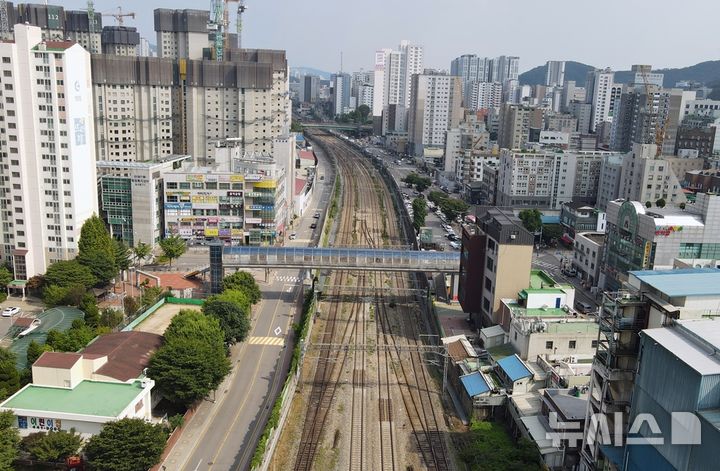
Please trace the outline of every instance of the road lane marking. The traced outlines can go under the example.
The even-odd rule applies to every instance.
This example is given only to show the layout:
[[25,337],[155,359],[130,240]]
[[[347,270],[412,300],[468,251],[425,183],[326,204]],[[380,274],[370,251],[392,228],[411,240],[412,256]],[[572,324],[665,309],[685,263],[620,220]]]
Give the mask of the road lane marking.
[[258,337],[254,336],[248,338],[247,341],[249,345],[254,345],[275,346],[280,346],[284,345],[285,341],[283,337]]

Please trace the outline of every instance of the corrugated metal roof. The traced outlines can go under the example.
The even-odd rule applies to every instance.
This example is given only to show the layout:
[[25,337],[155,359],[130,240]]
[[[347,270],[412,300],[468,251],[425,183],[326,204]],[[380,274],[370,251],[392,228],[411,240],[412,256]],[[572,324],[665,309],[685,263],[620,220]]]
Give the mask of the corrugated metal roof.
[[486,392],[490,391],[490,388],[480,372],[476,372],[466,375],[460,376],[460,379],[467,392],[470,397],[473,397]]
[[481,329],[481,334],[485,336],[487,338],[491,338],[496,336],[505,335],[505,332],[501,325],[496,325],[494,326],[493,326]]
[[524,364],[517,354],[516,354],[497,361],[497,363],[510,379],[513,382],[517,381],[523,378],[533,376],[532,372]]
[[630,271],[629,273],[639,279],[643,282],[671,297],[684,296],[697,296],[720,295],[720,270],[711,268],[699,268],[695,269],[655,270]]
[[[690,337],[681,333],[678,328],[658,328],[645,330],[641,333],[646,335],[662,346],[687,365],[702,375],[713,375],[720,374],[720,359],[712,355],[714,352],[698,343],[692,341]],[[713,321],[697,321],[690,323],[685,323],[684,326],[692,325],[693,331],[703,339],[714,345],[720,345],[720,323]],[[709,332],[703,332],[703,328],[711,329]]]

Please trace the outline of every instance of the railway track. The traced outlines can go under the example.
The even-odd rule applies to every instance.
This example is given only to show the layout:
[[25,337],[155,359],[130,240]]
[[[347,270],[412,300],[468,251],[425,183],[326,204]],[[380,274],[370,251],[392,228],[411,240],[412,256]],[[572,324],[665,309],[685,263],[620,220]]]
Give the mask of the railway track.
[[[347,466],[349,470],[379,469],[384,470],[407,469],[404,454],[408,452],[400,447],[403,431],[397,424],[407,419],[419,461],[425,469],[440,470],[450,469],[445,442],[439,427],[438,414],[432,398],[433,385],[426,370],[425,360],[421,354],[380,349],[370,352],[360,349],[352,353],[346,351],[322,351],[317,360],[294,470],[318,469],[315,460],[321,441],[331,442],[334,450],[340,440],[338,428],[331,439],[326,425],[341,383],[351,384],[349,420],[344,431],[348,435]],[[368,345],[368,341],[393,345],[420,343],[418,300],[411,295],[403,298],[378,295],[368,306],[359,295],[366,288],[396,288],[402,293],[412,285],[414,275],[359,272],[354,280],[348,272],[336,271],[332,275],[332,285],[338,287],[354,285],[358,294],[350,303],[339,293],[327,293],[333,301],[329,302],[323,331],[318,341],[322,343]],[[335,155],[339,175],[343,177],[342,207],[335,246],[376,247],[407,247],[407,239],[398,225],[392,196],[367,158],[335,137],[316,132],[313,139]],[[373,383],[369,384],[368,369],[371,365],[374,370]],[[367,329],[374,319],[375,329]],[[342,376],[349,367],[349,377]]]

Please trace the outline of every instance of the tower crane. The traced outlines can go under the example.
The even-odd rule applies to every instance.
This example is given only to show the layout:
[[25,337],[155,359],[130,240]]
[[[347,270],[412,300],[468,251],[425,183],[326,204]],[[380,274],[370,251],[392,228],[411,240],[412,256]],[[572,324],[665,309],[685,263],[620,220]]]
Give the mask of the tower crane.
[[236,22],[237,41],[238,45],[238,49],[242,49],[242,16],[246,9],[245,0],[239,0],[238,3]]
[[649,115],[655,115],[655,132],[656,158],[662,154],[662,148],[666,133],[666,130],[669,119],[669,111],[666,106],[664,117],[660,115],[660,107],[658,107],[658,112],[654,111],[651,98],[651,87],[650,87],[648,74],[646,69],[643,65],[640,70],[646,95],[646,113]]
[[124,18],[125,17],[135,18],[135,13],[133,12],[127,12],[123,13],[122,8],[121,6],[118,6],[117,11],[116,13],[102,13],[103,16],[111,16],[115,18],[118,23],[119,26],[123,26]]
[[242,15],[246,9],[245,0],[211,0],[211,6],[210,19],[208,23],[208,30],[214,32],[215,36],[213,48],[215,60],[222,61],[225,56],[225,50],[230,47],[228,35],[229,33],[229,3],[236,2],[238,3],[236,22],[236,27],[238,39],[237,42],[239,49],[241,47],[242,21]]

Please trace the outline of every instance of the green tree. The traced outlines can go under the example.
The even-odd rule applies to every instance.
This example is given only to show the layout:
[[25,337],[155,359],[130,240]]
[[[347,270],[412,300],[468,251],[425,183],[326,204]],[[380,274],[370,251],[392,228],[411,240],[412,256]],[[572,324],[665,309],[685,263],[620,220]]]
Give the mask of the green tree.
[[438,191],[431,191],[428,195],[428,200],[439,206],[442,202],[448,198],[448,197],[444,192]]
[[647,200],[645,204],[646,208],[651,208],[652,206],[652,202]]
[[126,418],[118,421],[106,423],[100,433],[92,437],[87,444],[84,451],[92,468],[101,471],[145,471],[160,462],[168,436],[165,428],[160,425],[154,425],[137,418]]
[[546,243],[550,242],[553,240],[559,240],[562,236],[563,232],[562,227],[558,224],[548,224],[541,226],[543,227],[542,234],[543,241]]
[[146,286],[143,290],[143,292],[140,298],[140,304],[143,306],[149,306],[157,302],[159,298],[165,290],[159,286]]
[[67,261],[57,261],[50,265],[45,275],[45,279],[46,285],[54,285],[62,287],[68,287],[76,285],[80,285],[86,288],[90,288],[97,282],[97,278],[94,276],[92,271],[88,267],[83,265],[76,260],[71,260]]
[[0,287],[4,288],[13,280],[13,276],[9,269],[5,266],[1,266],[0,269]]
[[27,280],[26,288],[33,293],[37,293],[44,287],[46,282],[44,275],[36,275]]
[[106,228],[104,223],[96,214],[85,221],[81,229],[81,234],[78,242],[79,254],[77,258],[80,264],[88,267],[96,278],[98,283],[104,284],[116,276],[118,269],[116,265],[116,246],[112,238]]
[[99,321],[99,326],[108,328],[113,329],[118,326],[123,322],[124,318],[123,312],[118,310],[109,308],[106,308],[102,310]]
[[255,304],[261,300],[261,291],[254,277],[250,273],[242,271],[237,271],[225,277],[222,283],[222,290],[238,290],[246,294],[251,304]]
[[47,345],[38,343],[32,340],[28,346],[26,354],[27,360],[27,365],[30,366],[46,351],[50,351],[51,347]]
[[416,229],[425,225],[425,221],[427,214],[427,204],[425,198],[415,198],[412,203],[413,215],[413,223]]
[[68,294],[69,288],[65,288],[57,285],[50,285],[45,288],[43,292],[43,301],[46,305],[51,307],[65,304],[65,300]]
[[21,443],[21,448],[28,452],[36,459],[41,461],[52,462],[64,461],[67,457],[72,456],[77,454],[81,447],[83,442],[82,437],[72,429],[69,432],[64,430],[34,433],[24,438]]
[[479,471],[503,469],[508,470],[541,471],[538,452],[527,446],[527,441],[521,441],[515,444],[502,425],[495,422],[484,422],[472,421],[469,432],[465,434],[462,441],[463,445],[459,451],[459,457],[470,469]]
[[84,312],[84,319],[87,325],[91,327],[97,327],[100,317],[99,309],[97,303],[95,296],[89,292],[84,294],[77,308]]
[[83,319],[76,319],[73,323],[72,328],[64,332],[53,329],[48,332],[46,342],[54,351],[67,352],[76,352],[82,349],[90,343],[97,335],[96,330],[86,325]]
[[542,227],[542,223],[541,214],[538,209],[526,209],[519,212],[519,217],[522,222],[523,226],[530,232],[534,234],[539,231]]
[[18,456],[20,439],[18,430],[15,426],[15,417],[12,411],[2,411],[0,414],[0,471],[10,471],[14,470],[13,463]]
[[368,117],[370,113],[371,110],[368,106],[363,104],[364,105],[361,105],[357,108],[356,113],[358,120],[360,124],[364,124],[368,121]]
[[152,249],[150,245],[142,242],[140,242],[132,249],[135,262],[139,264],[145,260],[151,255]]
[[20,375],[16,367],[16,354],[5,348],[0,348],[0,400],[4,399],[15,393],[20,387]]
[[441,210],[450,221],[455,220],[457,216],[464,214],[468,209],[468,205],[463,201],[459,199],[455,198],[446,198],[445,200],[441,201],[440,206]]
[[227,289],[218,294],[214,295],[207,298],[206,302],[215,301],[225,301],[235,303],[241,306],[245,312],[249,313],[251,305],[250,301],[244,291],[233,289]]
[[131,259],[132,253],[130,249],[125,242],[117,239],[113,240],[114,246],[115,266],[118,271],[125,271],[130,267],[131,263]]
[[666,203],[665,199],[661,198],[655,202],[655,205],[659,208],[664,208],[666,205]]
[[422,192],[431,186],[432,181],[430,178],[421,176],[414,172],[410,172],[406,177],[401,180],[410,186],[414,186],[417,191]]
[[180,257],[187,250],[186,244],[184,239],[177,235],[175,235],[162,239],[159,243],[160,247],[163,252],[163,258],[167,260],[171,267],[172,263],[172,260]]
[[225,336],[224,339],[227,344],[231,344],[242,341],[246,338],[247,334],[250,329],[250,320],[247,310],[243,309],[242,305],[231,302],[218,300],[207,300],[202,307],[202,312],[209,316],[214,317],[218,320]]
[[193,310],[182,310],[173,319],[164,334],[165,344],[153,354],[150,360],[148,375],[155,380],[158,391],[171,402],[187,406],[204,397],[212,390],[217,387],[230,370],[230,363],[227,357],[224,342],[224,334],[217,319]]
[[291,132],[296,133],[301,133],[303,132],[303,128],[302,124],[294,120],[291,123]]
[[123,305],[126,316],[131,316],[135,314],[141,307],[141,305],[137,297],[125,296],[123,300]]

